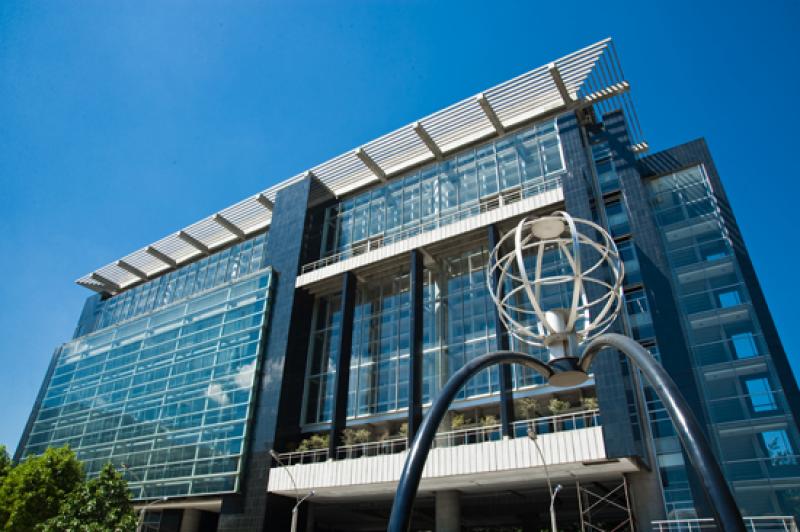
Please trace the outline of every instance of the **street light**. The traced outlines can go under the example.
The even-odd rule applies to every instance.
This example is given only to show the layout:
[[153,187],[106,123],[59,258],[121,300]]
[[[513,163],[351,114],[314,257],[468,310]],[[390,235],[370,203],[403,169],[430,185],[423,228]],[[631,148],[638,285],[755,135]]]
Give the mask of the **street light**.
[[167,501],[169,497],[163,496],[146,504],[141,508],[139,513],[139,517],[137,521],[137,525],[136,532],[142,532],[144,523],[144,518],[148,507],[154,504]]
[[[121,463],[120,466],[125,472],[125,473],[133,475],[141,485],[141,493],[142,499],[146,498],[146,488],[141,478],[132,470],[130,465],[126,463]],[[137,525],[136,532],[141,532],[142,527],[143,525],[144,515],[146,511],[145,508],[151,504],[167,500],[167,497],[162,497],[161,499],[157,499],[145,505],[140,509],[139,516],[137,520]]]
[[554,506],[555,499],[557,494],[562,488],[560,484],[556,486],[555,491],[552,486],[549,472],[544,455],[538,443],[538,436],[533,429],[528,429],[528,437],[533,443],[541,459],[546,478],[548,488],[548,492],[550,496],[550,504],[549,508],[551,525],[551,532],[557,532],[556,516]]
[[295,494],[296,502],[292,509],[291,532],[296,532],[297,528],[298,514],[299,508],[305,500],[315,495],[315,491],[313,490],[301,497],[300,492],[295,481],[295,480],[288,467],[283,463],[278,454],[274,449],[270,449],[269,454],[281,467],[283,467],[290,479],[293,485]]
[[[575,386],[587,381],[590,367],[600,350],[611,348],[621,352],[646,378],[669,414],[680,440],[703,486],[718,526],[727,532],[747,532],[741,514],[699,422],[672,379],[659,363],[636,341],[620,334],[606,333],[620,313],[623,301],[623,264],[613,239],[602,227],[590,221],[573,218],[564,211],[554,215],[533,219],[523,218],[515,229],[504,236],[492,250],[487,278],[488,288],[501,320],[510,334],[524,343],[549,349],[550,358],[546,363],[530,355],[512,351],[493,352],[472,359],[453,374],[429,409],[409,449],[398,486],[389,521],[388,532],[405,532],[409,529],[411,511],[427,456],[439,425],[459,391],[469,379],[481,371],[496,364],[519,364],[535,370],[551,385],[559,387]],[[564,294],[565,307],[545,308],[543,304],[557,294]],[[554,253],[562,262],[562,267],[553,275],[542,266],[551,265]]]

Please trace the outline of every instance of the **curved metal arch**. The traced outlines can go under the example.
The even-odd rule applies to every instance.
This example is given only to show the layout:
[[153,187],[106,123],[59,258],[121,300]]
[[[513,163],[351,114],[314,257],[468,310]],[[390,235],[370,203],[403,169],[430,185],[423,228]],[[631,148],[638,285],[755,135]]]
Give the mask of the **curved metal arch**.
[[699,422],[671,377],[649,352],[633,339],[614,333],[607,333],[589,342],[584,349],[579,362],[581,369],[586,373],[598,354],[605,348],[613,348],[623,353],[642,372],[667,411],[691,463],[698,475],[711,506],[712,511],[721,530],[733,532],[745,532],[746,528],[736,502]]
[[553,370],[545,363],[529,355],[513,351],[499,351],[479,356],[467,363],[450,378],[428,411],[412,443],[403,468],[393,504],[387,532],[405,532],[409,529],[411,512],[426,460],[438,427],[448,410],[457,393],[469,379],[482,370],[496,364],[505,364],[514,363],[526,366],[538,372],[547,380],[554,374]]
[[[747,532],[737,505],[699,423],[672,379],[658,362],[637,342],[621,334],[607,333],[596,338],[587,344],[575,368],[566,367],[564,370],[577,369],[586,373],[598,354],[605,348],[616,349],[626,355],[635,367],[641,370],[668,412],[691,463],[697,472],[711,505],[714,516],[721,529],[727,532]],[[558,361],[577,360],[571,357],[552,360],[550,366],[529,355],[512,351],[500,351],[477,357],[458,370],[449,380],[425,417],[406,458],[391,511],[388,532],[407,532],[410,524],[411,511],[427,457],[437,429],[454,398],[466,381],[480,371],[495,364],[516,363],[532,368],[548,380],[561,370]]]

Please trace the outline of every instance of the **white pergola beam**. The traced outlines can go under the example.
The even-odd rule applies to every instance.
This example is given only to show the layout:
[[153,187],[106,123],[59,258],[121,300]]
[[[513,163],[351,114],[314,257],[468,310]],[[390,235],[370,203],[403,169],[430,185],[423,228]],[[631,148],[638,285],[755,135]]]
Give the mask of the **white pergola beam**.
[[548,71],[559,93],[564,104],[567,105],[571,104],[574,100],[570,94],[564,82],[558,67],[555,63],[550,63],[548,66]]
[[476,101],[480,106],[487,118],[491,123],[498,135],[505,133],[505,128],[486,97],[483,93],[476,95]]
[[593,104],[612,97],[626,93],[630,90],[630,83],[627,81],[621,81],[621,82],[613,84],[596,92],[590,94],[583,97],[582,102],[586,104]]
[[180,231],[177,233],[177,237],[199,251],[205,254],[209,254],[209,247],[204,244],[184,231]]
[[383,170],[366,152],[363,148],[357,148],[354,153],[365,165],[380,181],[385,182],[387,181],[387,177],[385,172]]
[[129,273],[133,274],[141,280],[146,280],[149,276],[143,271],[139,269],[127,262],[123,260],[118,260],[115,265]]
[[213,219],[217,224],[221,226],[226,230],[240,239],[245,238],[245,233],[240,228],[220,214],[219,213],[214,215]]
[[443,153],[434,140],[419,121],[412,123],[412,128],[417,135],[437,159],[443,159]]
[[160,251],[152,246],[148,246],[145,250],[145,252],[159,260],[164,263],[173,268],[177,267],[177,261]]
[[91,279],[99,283],[105,287],[109,291],[113,292],[117,292],[121,290],[121,286],[107,278],[96,272],[92,272],[94,273],[90,274]]
[[260,193],[256,198],[259,203],[264,207],[271,212],[274,210],[274,202],[269,199],[264,193]]

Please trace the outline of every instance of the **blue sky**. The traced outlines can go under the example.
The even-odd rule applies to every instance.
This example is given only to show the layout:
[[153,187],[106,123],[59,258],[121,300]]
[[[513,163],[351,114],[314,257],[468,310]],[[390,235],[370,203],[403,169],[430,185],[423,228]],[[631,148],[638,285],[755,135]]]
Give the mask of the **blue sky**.
[[74,279],[285,178],[456,101],[610,35],[615,39],[647,139],[655,151],[705,135],[728,191],[788,353],[797,372],[800,333],[791,316],[798,288],[786,285],[800,259],[794,235],[800,190],[796,160],[798,111],[794,95],[798,83],[800,3],[794,2],[723,3],[679,2],[482,2],[261,2],[206,0],[64,1],[0,1],[0,443],[15,448],[54,348],[70,337],[88,291],[73,284]]

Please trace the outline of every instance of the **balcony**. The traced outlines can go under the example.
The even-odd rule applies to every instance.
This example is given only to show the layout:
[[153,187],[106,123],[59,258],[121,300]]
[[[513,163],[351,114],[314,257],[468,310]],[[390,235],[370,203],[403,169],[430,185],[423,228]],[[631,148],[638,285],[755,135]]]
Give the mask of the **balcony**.
[[[516,422],[513,428],[516,438],[503,438],[498,425],[438,433],[426,464],[420,490],[427,491],[483,486],[502,486],[527,485],[545,478],[543,463],[534,443],[526,436],[529,430],[535,431],[550,476],[554,478],[574,478],[615,475],[638,470],[637,466],[627,459],[609,460],[606,455],[598,412],[593,410]],[[281,461],[288,466],[272,468],[268,491],[290,496],[294,494],[293,477],[298,490],[315,490],[318,498],[336,499],[369,495],[391,495],[395,490],[407,454],[405,438],[340,447],[335,460],[328,460],[327,449],[280,454]]]
[[494,196],[464,206],[435,218],[418,220],[415,224],[396,231],[356,242],[346,251],[334,254],[304,265],[296,283],[297,287],[305,286],[340,273],[470,231],[550,205],[563,201],[562,179],[558,178],[540,184],[524,186],[506,190]]

